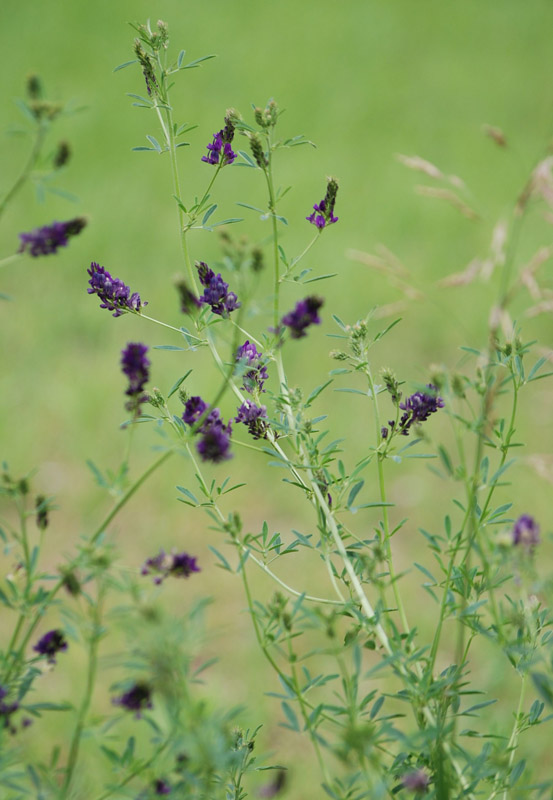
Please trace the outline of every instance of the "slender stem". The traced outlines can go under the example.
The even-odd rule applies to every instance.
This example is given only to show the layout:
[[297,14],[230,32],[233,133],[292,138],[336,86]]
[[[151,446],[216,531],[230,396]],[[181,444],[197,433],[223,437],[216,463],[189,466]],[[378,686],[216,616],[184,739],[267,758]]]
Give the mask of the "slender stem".
[[[151,317],[141,312],[137,312],[137,315],[145,319],[172,330],[180,334],[181,338],[183,335],[183,331],[176,327]],[[204,341],[197,337],[190,334],[186,334],[186,335],[198,340],[199,342]]]
[[305,728],[309,733],[316,755],[318,763],[326,785],[330,787],[331,783],[330,776],[323,758],[319,741],[306,708],[305,699],[299,683],[296,666],[296,656],[293,650],[289,630],[286,636],[288,650],[288,658],[290,666],[292,681],[292,687],[299,705]]
[[93,609],[92,624],[92,629],[90,634],[87,676],[84,696],[79,709],[77,720],[71,742],[64,782],[59,800],[65,800],[71,788],[71,784],[78,759],[82,734],[91,702],[96,678],[98,663],[98,648],[102,633],[102,617],[105,587],[99,578],[98,597]]
[[126,786],[131,780],[154,764],[163,752],[174,739],[171,735],[163,744],[158,747],[150,758],[136,766],[126,777],[115,786],[100,795],[96,800],[105,800]]
[[289,275],[291,274],[300,261],[304,258],[314,245],[319,239],[322,230],[317,232],[313,238],[299,255],[293,259],[290,265],[286,270],[282,276],[280,280],[281,282],[287,280]]
[[[508,775],[512,767],[518,745],[518,740],[520,732],[520,720],[523,710],[526,686],[527,672],[521,676],[521,685],[518,704],[512,731],[506,750],[509,754],[508,766],[505,774]],[[494,778],[494,787],[492,792],[487,799],[492,800],[500,791],[499,786],[501,781],[502,773],[499,769]],[[504,788],[503,800],[507,800],[508,792],[508,787]]]
[[0,202],[0,217],[8,204],[23,186],[28,178],[38,158],[46,132],[46,125],[39,121],[34,142],[28,158],[24,165],[22,170],[13,185]]
[[[377,453],[377,463],[380,497],[382,505],[382,515],[384,534],[384,544],[386,556],[386,561],[395,602],[399,612],[404,632],[408,633],[410,629],[402,599],[400,594],[394,567],[391,545],[391,538],[387,503],[387,499],[384,472],[383,457],[381,453]],[[365,369],[369,384],[370,391],[373,402],[376,441],[380,443],[382,439],[377,395],[371,372],[367,364]]]
[[15,261],[23,259],[23,254],[19,252],[0,260],[0,268],[7,266]]
[[105,530],[117,514],[148,478],[176,451],[172,450],[167,450],[143,472],[141,476],[133,483],[109,513],[90,539],[90,544],[94,544],[96,541]]

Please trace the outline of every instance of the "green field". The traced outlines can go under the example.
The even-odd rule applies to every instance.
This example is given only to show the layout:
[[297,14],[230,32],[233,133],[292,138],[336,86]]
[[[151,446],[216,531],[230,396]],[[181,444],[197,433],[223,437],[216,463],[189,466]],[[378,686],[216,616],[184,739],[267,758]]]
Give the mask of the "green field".
[[[373,309],[406,299],[383,273],[356,260],[350,252],[379,253],[384,245],[403,263],[418,294],[385,320],[403,319],[374,353],[374,369],[389,365],[410,386],[427,382],[431,364],[461,369],[468,359],[458,346],[485,347],[489,309],[498,290],[495,279],[453,289],[438,288],[437,281],[487,256],[494,226],[509,215],[535,164],[553,143],[552,4],[546,0],[466,0],[462,3],[352,0],[339,4],[319,0],[194,4],[165,0],[98,0],[90,3],[1,0],[0,16],[2,41],[0,191],[12,185],[27,155],[29,141],[13,132],[22,121],[13,99],[24,95],[27,74],[39,74],[52,101],[71,101],[76,113],[59,120],[49,145],[67,139],[74,155],[55,184],[75,197],[72,201],[51,192],[39,203],[32,185],[25,185],[0,222],[0,259],[16,251],[19,232],[82,214],[90,220],[87,229],[55,257],[24,259],[0,269],[0,291],[12,299],[1,302],[0,455],[17,475],[36,468],[35,489],[58,500],[45,546],[48,563],[54,568],[104,516],[111,499],[95,485],[86,460],[116,470],[125,450],[123,379],[119,353],[128,341],[144,341],[150,346],[179,344],[171,333],[130,315],[115,320],[88,295],[86,270],[93,259],[127,282],[149,302],[148,313],[179,327],[182,323],[172,279],[183,270],[168,158],[132,149],[158,133],[153,113],[132,106],[126,93],[144,93],[143,79],[136,66],[113,73],[114,66],[133,58],[131,22],[162,19],[169,24],[172,49],[191,60],[213,53],[218,57],[180,76],[173,95],[178,120],[198,124],[179,153],[185,197],[203,192],[209,168],[200,159],[229,106],[250,117],[252,104],[263,106],[272,96],[286,112],[279,123],[281,136],[303,134],[318,146],[281,151],[278,182],[294,186],[281,207],[289,223],[281,242],[290,255],[302,251],[312,233],[304,219],[323,194],[328,174],[340,180],[336,223],[305,261],[315,274],[337,273],[315,287],[326,299],[323,324],[308,339],[287,344],[289,379],[311,391],[337,365],[327,355],[334,346],[332,313],[352,323]],[[261,746],[293,772],[285,798],[314,797],[310,747],[279,728],[279,705],[263,694],[275,680],[257,652],[239,581],[217,569],[209,544],[226,551],[202,514],[176,502],[176,485],[192,486],[192,467],[180,457],[161,470],[118,518],[112,530],[128,568],[136,569],[162,546],[196,553],[203,571],[197,580],[164,588],[166,607],[184,614],[195,596],[212,595],[203,654],[220,658],[207,677],[207,691],[216,705],[247,704],[245,723],[254,726],[266,717]],[[550,457],[539,477],[526,457],[552,453],[551,392],[546,380],[521,399],[519,439],[529,446],[512,470],[505,497],[541,520],[545,539],[550,529],[549,493],[553,475]],[[259,455],[240,450],[228,467],[234,478],[252,484],[247,494],[236,495],[246,530],[259,531],[264,520],[284,537],[313,524],[277,471],[261,464]],[[395,518],[411,518],[395,547],[400,569],[409,569],[419,544],[418,527],[441,527],[453,490],[416,460],[389,476]],[[270,228],[236,203],[264,204],[263,184],[250,170],[228,169],[215,187],[220,217],[246,217],[228,232],[266,245]],[[316,404],[329,413],[334,438],[345,437],[352,464],[367,448],[373,428],[363,400],[331,389]],[[192,366],[192,393],[207,393],[216,387],[216,373],[205,352],[193,353],[153,351],[152,383],[165,391]],[[475,219],[469,219],[446,202],[413,190],[432,181],[400,164],[396,154],[417,155],[464,180]],[[524,318],[530,299],[523,294],[510,309],[526,340],[539,340],[539,354],[551,354],[552,314]],[[523,230],[515,262],[520,267],[551,239],[550,224],[538,210]],[[81,655],[73,654],[48,677],[47,696],[79,690]],[[130,470],[137,475],[150,461],[158,436],[143,425],[135,432]],[[191,241],[193,257],[213,264],[222,258],[218,234],[198,231]],[[471,673],[508,694],[510,675],[498,679],[496,663],[484,652]],[[307,578],[314,593],[326,578],[301,561],[286,578],[294,586]],[[412,594],[413,613],[424,632],[428,598],[422,591]],[[269,268],[260,275],[255,299],[263,308],[272,288]],[[486,123],[504,130],[508,147],[500,147],[482,131]],[[302,290],[288,285],[282,307],[292,307]],[[446,417],[433,421],[436,438],[450,436]],[[498,728],[510,725],[510,706],[494,715]],[[63,741],[69,723],[61,719],[53,735]],[[377,525],[377,513],[364,512],[367,531]],[[261,593],[273,590],[261,577],[253,583]],[[107,708],[101,685],[97,692],[98,710]],[[1,574],[15,566],[6,552]],[[550,263],[540,273],[551,288]],[[233,402],[225,399],[221,409],[227,417]],[[219,476],[226,466],[208,469]]]

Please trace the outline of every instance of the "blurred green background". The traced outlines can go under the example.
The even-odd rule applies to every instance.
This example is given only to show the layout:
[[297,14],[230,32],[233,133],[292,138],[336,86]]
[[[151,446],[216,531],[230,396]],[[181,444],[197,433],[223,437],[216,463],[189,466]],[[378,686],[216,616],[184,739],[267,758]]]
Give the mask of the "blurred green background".
[[[495,223],[506,217],[553,132],[553,5],[547,0],[466,0],[462,3],[354,0],[341,4],[311,0],[193,4],[166,0],[77,3],[3,0],[0,10],[3,67],[0,73],[2,140],[0,170],[2,190],[10,186],[26,156],[28,141],[6,133],[21,120],[12,98],[23,95],[27,74],[40,74],[51,100],[71,100],[83,110],[59,122],[49,143],[54,150],[57,138],[69,140],[74,156],[58,184],[78,198],[73,204],[53,194],[41,205],[28,184],[10,207],[0,225],[0,256],[15,252],[18,232],[84,213],[90,226],[55,257],[23,260],[0,271],[0,290],[13,298],[0,306],[2,326],[0,449],[15,474],[37,466],[36,489],[56,496],[59,507],[48,534],[48,557],[54,565],[100,520],[110,501],[94,484],[85,459],[116,469],[125,446],[121,349],[129,341],[144,341],[150,345],[179,344],[169,333],[136,318],[114,319],[86,294],[88,263],[98,261],[149,301],[148,313],[176,325],[182,324],[171,279],[182,268],[168,157],[130,151],[158,131],[153,114],[133,107],[125,92],[144,93],[142,75],[136,66],[113,74],[113,67],[133,57],[130,22],[163,19],[169,24],[173,53],[185,47],[189,60],[214,52],[218,58],[179,76],[173,95],[177,120],[199,123],[180,152],[184,199],[204,191],[209,167],[199,160],[230,105],[244,113],[274,97],[285,112],[279,124],[281,136],[304,134],[318,146],[283,151],[277,166],[279,183],[293,186],[280,211],[291,221],[282,238],[287,254],[298,254],[313,233],[304,219],[323,194],[327,174],[339,178],[338,223],[327,232],[304,264],[319,273],[336,272],[339,276],[315,287],[327,297],[323,327],[287,348],[290,381],[313,389],[333,367],[330,312],[349,322],[402,297],[383,275],[351,259],[348,249],[371,252],[381,243],[396,254],[425,295],[401,311],[402,321],[374,355],[374,369],[390,365],[404,381],[426,382],[430,364],[460,365],[460,344],[483,348],[495,286],[480,283],[454,290],[436,289],[436,280],[463,269],[474,256],[486,257]],[[207,649],[220,655],[209,685],[219,700],[250,703],[252,724],[270,712],[263,745],[277,750],[279,762],[298,745],[277,727],[279,710],[262,692],[275,681],[257,656],[238,581],[215,569],[208,542],[220,547],[203,516],[175,502],[175,484],[192,486],[192,469],[185,460],[176,460],[155,477],[113,526],[130,566],[137,567],[160,547],[178,547],[198,554],[202,577],[166,591],[184,612],[194,593],[213,594]],[[390,475],[396,518],[411,517],[396,546],[400,566],[409,567],[418,526],[440,526],[452,489],[417,462]],[[286,537],[292,527],[313,524],[281,484],[279,471],[261,470],[259,457],[241,450],[230,465],[233,476],[254,484],[246,496],[236,497],[248,530],[258,531],[264,518]],[[396,153],[417,154],[465,180],[480,218],[471,221],[440,200],[418,196],[412,188],[429,181],[398,163]],[[333,434],[348,438],[352,462],[368,450],[372,428],[360,398],[327,392]],[[532,453],[549,454],[552,440],[550,391],[541,383],[521,401],[521,435]],[[221,176],[214,195],[221,217],[242,216],[235,201],[264,205],[264,184],[253,170],[228,169]],[[213,385],[214,370],[206,355],[155,351],[151,382],[165,391],[192,365],[196,390]],[[549,485],[522,461],[513,471],[515,489],[505,490],[517,513],[532,511],[547,531]],[[549,226],[537,216],[523,232],[516,264],[522,264],[550,239]],[[529,299],[523,296],[512,312],[524,322],[523,337],[551,346],[551,317],[521,318]],[[132,467],[136,474],[149,460],[156,437],[143,425],[134,438]],[[192,238],[193,257],[211,262],[220,258],[218,235],[198,231]],[[261,241],[270,231],[253,215],[231,231]],[[501,127],[509,145],[502,149],[481,131],[484,123]],[[79,685],[79,674],[60,667],[50,683]],[[255,297],[261,302],[270,292],[270,275],[263,274]],[[473,666],[473,674],[496,678],[492,661]],[[301,289],[288,286],[282,308],[299,300]],[[428,600],[423,593],[415,598],[423,629]],[[290,796],[309,784],[297,767]],[[369,515],[358,524],[370,531],[378,519]],[[447,421],[435,421],[434,431],[446,433]],[[509,707],[497,720],[509,724]],[[261,580],[258,591],[271,591]]]

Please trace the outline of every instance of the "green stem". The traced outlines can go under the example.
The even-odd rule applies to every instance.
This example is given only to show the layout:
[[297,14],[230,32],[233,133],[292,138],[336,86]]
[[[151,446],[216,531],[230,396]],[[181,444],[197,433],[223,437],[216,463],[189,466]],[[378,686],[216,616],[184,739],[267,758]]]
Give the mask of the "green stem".
[[[142,474],[126,492],[109,513],[90,539],[88,544],[94,544],[117,514],[146,480],[173,454],[174,450],[169,450],[164,453],[151,465]],[[7,683],[16,667],[21,661],[29,641],[40,621],[45,611],[64,584],[63,576],[56,583],[36,612],[11,664],[8,668],[3,681]],[[70,563],[68,569],[70,570],[78,566],[79,562],[78,557]]]
[[35,140],[28,158],[21,172],[12,186],[0,203],[0,217],[5,209],[8,204],[23,186],[31,173],[40,153],[46,131],[46,127],[42,122],[38,124]]
[[[377,452],[377,463],[380,498],[382,505],[382,516],[384,535],[384,543],[387,565],[394,598],[400,617],[404,632],[408,633],[410,629],[402,599],[400,594],[393,562],[393,558],[391,546],[391,540],[388,511],[383,459],[382,454]],[[376,437],[376,441],[380,443],[382,438],[377,396],[371,372],[367,364],[366,371],[374,409],[374,417]]]
[[99,580],[98,595],[96,603],[93,610],[92,625],[89,644],[89,656],[85,691],[78,714],[77,720],[71,742],[63,787],[61,791],[60,800],[64,800],[68,796],[78,759],[82,735],[92,698],[96,678],[98,663],[98,646],[103,632],[101,627],[105,587]]
[[0,268],[7,266],[11,263],[18,260],[22,259],[23,255],[23,254],[19,252],[0,260]]
[[292,682],[291,680],[292,687],[299,705],[305,728],[309,733],[314,748],[321,773],[327,786],[331,786],[331,779],[322,754],[320,744],[316,732],[313,728],[310,717],[307,711],[306,706],[305,699],[299,683],[296,666],[296,656],[293,650],[290,637],[290,633],[288,630],[286,638],[288,649],[288,656],[291,672]]

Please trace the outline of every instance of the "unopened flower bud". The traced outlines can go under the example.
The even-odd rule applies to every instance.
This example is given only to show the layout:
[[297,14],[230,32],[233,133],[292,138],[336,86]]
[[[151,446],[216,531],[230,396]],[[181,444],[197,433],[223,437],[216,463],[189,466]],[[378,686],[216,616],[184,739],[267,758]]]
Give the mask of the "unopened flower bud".
[[53,162],[53,166],[57,169],[59,169],[67,164],[71,156],[71,152],[69,144],[65,141],[61,141],[58,145],[57,149],[54,155]]
[[27,79],[27,85],[26,85],[28,97],[32,100],[38,100],[42,98],[43,94],[43,89],[42,84],[39,77],[35,74],[30,74]]
[[268,165],[268,160],[265,154],[260,137],[257,134],[253,133],[249,135],[250,143],[250,148],[256,164],[265,171]]

